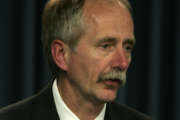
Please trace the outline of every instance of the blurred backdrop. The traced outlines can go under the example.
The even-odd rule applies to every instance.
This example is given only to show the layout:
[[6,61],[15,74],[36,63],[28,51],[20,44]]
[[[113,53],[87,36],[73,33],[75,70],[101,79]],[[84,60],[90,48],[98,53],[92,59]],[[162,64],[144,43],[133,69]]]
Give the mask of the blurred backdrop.
[[[126,104],[140,111],[152,116],[153,120],[180,120],[180,45],[180,0],[174,0],[170,1],[166,0],[130,0],[131,3],[134,10],[134,17],[136,42],[136,46],[134,51],[131,65],[128,72],[128,80],[126,86],[119,90],[117,101],[123,104]],[[41,35],[41,14],[46,0],[3,0],[0,5],[0,108],[7,105],[27,97],[39,91],[51,79],[49,71],[48,72],[47,62],[43,54],[40,35]]]

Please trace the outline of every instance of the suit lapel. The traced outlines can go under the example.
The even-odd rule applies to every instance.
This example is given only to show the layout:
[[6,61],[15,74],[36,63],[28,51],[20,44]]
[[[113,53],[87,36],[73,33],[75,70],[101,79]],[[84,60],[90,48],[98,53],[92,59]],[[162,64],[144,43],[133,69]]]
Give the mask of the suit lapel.
[[105,115],[105,119],[103,120],[119,120],[119,116],[121,116],[118,112],[118,117],[116,113],[117,113],[117,108],[113,108],[112,106],[113,102],[111,102],[107,103],[107,105]]
[[[37,117],[35,118],[39,118],[36,120],[60,120],[60,119],[57,112],[53,96],[52,91],[52,83],[54,82],[50,82],[50,84],[48,84],[46,88],[45,88],[39,93],[37,97],[38,97],[39,101],[42,101],[38,103],[41,103],[35,108],[39,109],[38,112]],[[113,118],[111,114],[112,114],[111,111],[112,113],[111,103],[107,103],[106,111],[105,112],[105,116],[104,120],[117,120]]]
[[49,85],[48,83],[48,86],[41,91],[38,95],[38,100],[40,101],[37,107],[36,108],[38,109],[38,113],[36,117],[37,118],[40,120],[60,120],[56,109],[54,100],[52,92],[52,83],[51,81]]
[[105,116],[104,120],[110,120],[110,114],[109,116],[110,110],[109,109],[110,107],[108,102],[106,106]]

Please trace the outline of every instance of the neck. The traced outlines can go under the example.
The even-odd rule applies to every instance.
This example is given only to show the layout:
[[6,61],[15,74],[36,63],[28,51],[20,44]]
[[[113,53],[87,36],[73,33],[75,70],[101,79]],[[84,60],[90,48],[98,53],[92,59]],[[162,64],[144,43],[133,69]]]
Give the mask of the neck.
[[104,103],[100,102],[94,102],[90,100],[87,100],[87,98],[82,96],[78,91],[78,90],[73,87],[72,86],[69,82],[68,80],[61,76],[61,81],[60,79],[57,85],[58,85],[58,89],[61,96],[63,100],[68,107],[74,113],[79,117],[77,118],[89,120],[94,120],[96,118],[103,108],[104,107]]

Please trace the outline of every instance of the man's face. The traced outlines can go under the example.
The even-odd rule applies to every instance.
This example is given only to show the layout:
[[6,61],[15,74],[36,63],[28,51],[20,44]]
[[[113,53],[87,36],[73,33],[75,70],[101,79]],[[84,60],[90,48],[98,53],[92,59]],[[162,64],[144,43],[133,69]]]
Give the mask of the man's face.
[[91,3],[87,4],[84,10],[84,15],[83,15],[85,23],[86,28],[85,33],[81,38],[76,48],[75,52],[71,52],[69,58],[67,74],[68,74],[70,86],[82,97],[88,100],[99,102],[104,102],[111,101],[115,99],[119,87],[125,82],[126,78],[126,72],[131,61],[131,52],[134,44],[133,23],[131,16],[127,8],[126,8],[121,4],[116,3],[110,4],[104,3],[91,5]]

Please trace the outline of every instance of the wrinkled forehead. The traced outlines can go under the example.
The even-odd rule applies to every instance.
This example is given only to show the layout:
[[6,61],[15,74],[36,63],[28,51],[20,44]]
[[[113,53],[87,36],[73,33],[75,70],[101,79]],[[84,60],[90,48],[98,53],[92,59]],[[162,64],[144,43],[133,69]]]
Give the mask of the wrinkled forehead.
[[89,8],[93,9],[97,8],[95,9],[99,8],[104,9],[102,8],[106,9],[104,8],[108,9],[109,7],[109,10],[113,8],[117,8],[117,9],[121,7],[126,8],[125,4],[122,3],[121,0],[85,0],[85,6],[84,4],[85,11],[87,9],[91,9]]
[[[106,20],[107,21],[113,19],[115,17],[122,22],[126,21],[133,24],[132,21],[132,17],[130,12],[126,6],[118,0],[86,0],[83,10],[83,15],[84,19],[88,24],[92,22],[95,23],[101,23],[102,20]],[[126,20],[131,20],[129,21]],[[131,19],[128,19],[129,18]]]
[[89,8],[94,9],[100,8],[103,9],[103,8],[106,9],[104,8],[108,9],[109,7],[109,10],[113,8],[117,8],[118,9],[120,7],[126,8],[126,6],[119,0],[85,0],[85,3],[84,8],[87,9],[91,9]]

